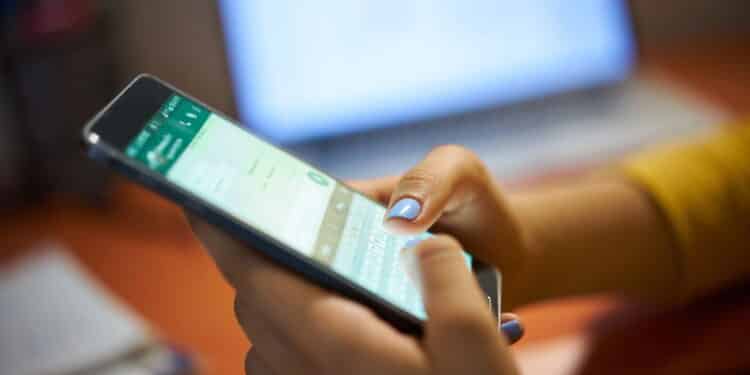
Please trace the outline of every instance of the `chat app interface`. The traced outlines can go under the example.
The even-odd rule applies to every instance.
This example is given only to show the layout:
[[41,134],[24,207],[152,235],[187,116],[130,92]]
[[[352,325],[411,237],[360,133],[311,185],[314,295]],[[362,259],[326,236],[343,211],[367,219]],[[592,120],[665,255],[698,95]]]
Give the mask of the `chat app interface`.
[[173,94],[125,149],[126,154],[176,184],[216,206],[238,219],[268,234],[291,248],[328,266],[348,279],[423,320],[425,315],[419,290],[400,265],[400,250],[411,237],[391,234],[381,225],[385,209],[350,190],[325,174],[263,141],[185,97]]

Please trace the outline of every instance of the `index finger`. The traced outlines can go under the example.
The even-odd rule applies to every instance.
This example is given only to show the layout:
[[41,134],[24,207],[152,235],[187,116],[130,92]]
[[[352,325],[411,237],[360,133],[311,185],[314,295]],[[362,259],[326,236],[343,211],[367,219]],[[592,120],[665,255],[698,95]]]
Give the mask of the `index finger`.
[[407,233],[417,233],[427,231],[442,215],[454,212],[477,195],[478,189],[491,185],[490,175],[477,155],[462,147],[454,145],[444,145],[434,149],[420,162],[400,178],[389,200],[389,210],[385,218],[385,225],[395,231]]
[[365,180],[354,180],[346,181],[346,184],[361,192],[376,201],[384,205],[387,205],[394,190],[401,176],[389,176],[380,178]]

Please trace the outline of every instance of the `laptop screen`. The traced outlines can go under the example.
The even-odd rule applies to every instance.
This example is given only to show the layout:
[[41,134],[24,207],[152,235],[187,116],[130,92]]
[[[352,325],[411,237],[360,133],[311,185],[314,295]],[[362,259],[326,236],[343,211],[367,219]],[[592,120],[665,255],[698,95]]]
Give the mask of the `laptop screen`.
[[306,1],[274,0],[222,0],[220,4],[230,66],[241,120],[276,142],[293,142],[351,132],[424,120],[617,81],[627,77],[634,62],[634,45],[627,5],[622,0],[474,0],[469,2],[456,0],[328,0]]

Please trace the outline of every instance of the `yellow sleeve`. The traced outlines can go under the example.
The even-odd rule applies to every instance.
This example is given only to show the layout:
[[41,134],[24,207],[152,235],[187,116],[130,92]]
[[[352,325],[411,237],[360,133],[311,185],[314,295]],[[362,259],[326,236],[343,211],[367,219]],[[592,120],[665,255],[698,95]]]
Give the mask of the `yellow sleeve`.
[[636,156],[625,163],[625,172],[650,193],[672,228],[678,247],[675,261],[681,273],[682,283],[679,288],[685,298],[697,296],[731,281],[750,276],[750,124],[733,127],[701,143],[657,149]]

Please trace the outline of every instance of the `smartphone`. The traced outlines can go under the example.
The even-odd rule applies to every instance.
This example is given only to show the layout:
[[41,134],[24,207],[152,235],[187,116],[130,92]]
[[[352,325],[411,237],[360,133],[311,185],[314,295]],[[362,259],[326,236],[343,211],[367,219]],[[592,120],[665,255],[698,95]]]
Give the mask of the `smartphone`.
[[[414,237],[389,233],[382,224],[386,208],[310,164],[260,138],[226,116],[153,76],[140,75],[85,125],[82,136],[89,156],[106,164],[133,180],[168,198],[282,266],[295,272],[312,282],[365,305],[402,332],[420,336],[426,316],[420,292],[403,267],[399,254],[404,244]],[[500,273],[465,252],[466,265],[472,269],[488,299],[488,306],[497,318],[499,310]],[[430,232],[415,237],[428,237]]]

